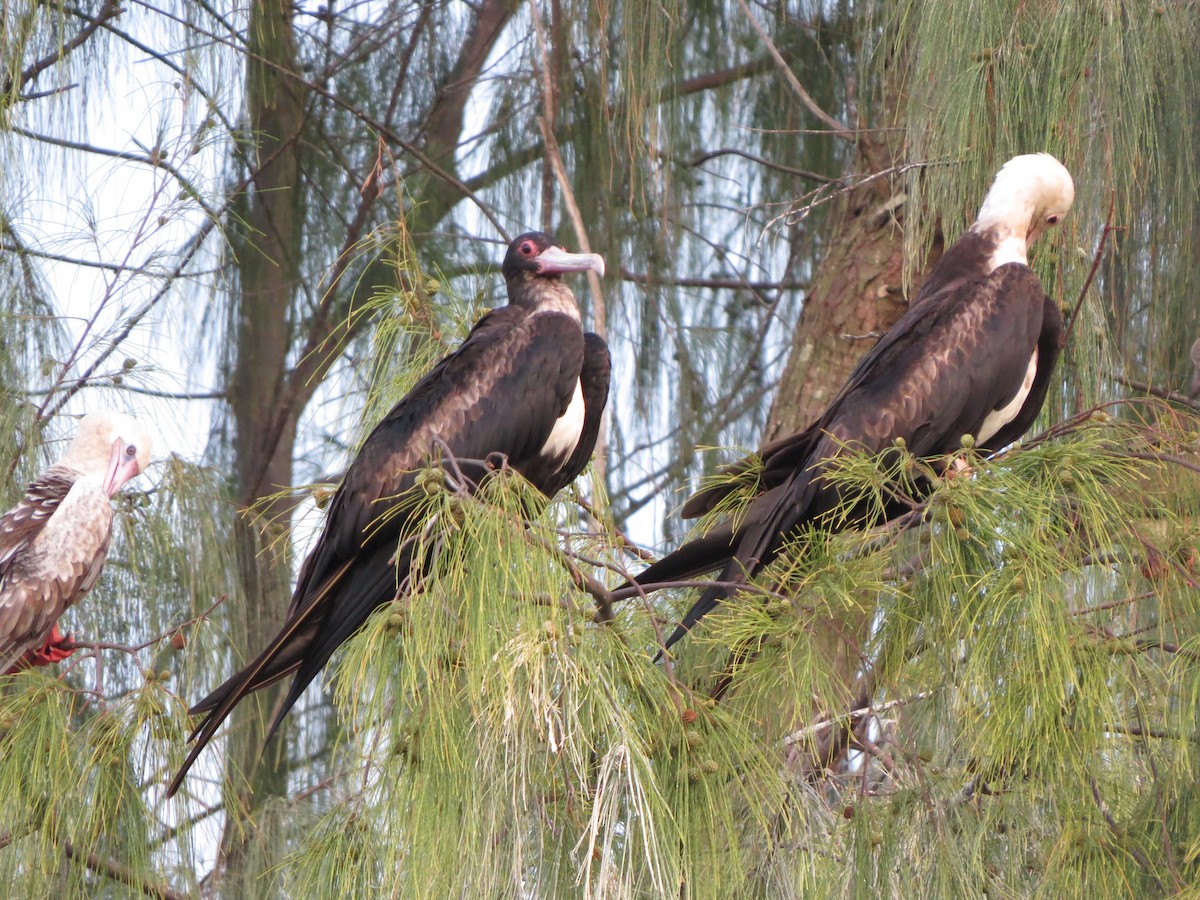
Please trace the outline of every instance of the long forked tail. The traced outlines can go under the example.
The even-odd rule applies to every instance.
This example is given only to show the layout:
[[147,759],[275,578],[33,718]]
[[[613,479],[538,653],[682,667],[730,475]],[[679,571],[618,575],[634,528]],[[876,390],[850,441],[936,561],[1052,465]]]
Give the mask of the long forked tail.
[[[193,744],[180,768],[168,786],[167,797],[173,796],[178,790],[191,767],[225,720],[244,697],[271,685],[295,672],[307,652],[320,621],[326,612],[323,601],[352,564],[347,562],[328,579],[313,600],[295,613],[261,653],[248,665],[228,679],[190,709],[191,714],[207,714],[188,738]],[[282,710],[276,717],[268,735],[273,734],[286,710]]]
[[[181,785],[189,769],[228,716],[243,698],[288,676],[293,678],[286,695],[276,708],[264,739],[264,745],[273,737],[283,720],[310,683],[317,677],[339,646],[358,631],[376,609],[393,599],[399,590],[406,590],[415,551],[415,542],[407,541],[399,551],[385,543],[377,544],[367,556],[347,561],[322,582],[320,590],[296,610],[265,650],[252,662],[191,708],[192,714],[207,713],[189,739],[195,742],[169,787],[167,797],[172,796]],[[398,586],[397,571],[405,575]],[[392,556],[399,557],[392,566]]]
[[[656,659],[661,657],[664,652],[669,651],[672,646],[684,637],[699,620],[718,606],[734,590],[728,584],[728,579],[723,575],[719,583],[704,590],[699,599],[690,607],[685,615],[665,642]],[[726,568],[726,574],[732,567],[732,563]]]
[[[755,500],[739,530],[731,534],[726,525],[723,531],[726,551],[724,568],[716,582],[706,588],[667,640],[656,659],[688,633],[701,619],[758,574],[776,557],[788,533],[807,512],[813,491],[812,480],[806,473],[800,473],[783,485],[764,494]],[[685,545],[665,558],[663,562],[677,554],[683,555],[689,545]],[[796,496],[799,502],[791,502]]]
[[250,694],[275,683],[295,671],[299,664],[304,647],[303,635],[298,633],[309,617],[302,614],[288,624],[263,652],[249,665],[230,678],[192,708],[192,714],[206,713],[205,717],[188,738],[194,744],[167,789],[168,799],[177,792],[191,767],[225,720],[241,700]]

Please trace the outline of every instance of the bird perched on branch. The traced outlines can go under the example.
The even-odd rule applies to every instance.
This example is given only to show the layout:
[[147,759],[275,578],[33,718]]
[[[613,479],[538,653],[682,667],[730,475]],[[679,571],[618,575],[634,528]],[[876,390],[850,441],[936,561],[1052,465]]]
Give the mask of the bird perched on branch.
[[112,516],[111,498],[148,465],[153,443],[148,431],[133,418],[116,412],[100,411],[84,416],[65,455],[28,486],[21,500],[0,519],[0,671],[9,674],[23,668],[57,662],[73,653],[57,626],[58,618],[94,585],[105,563],[111,536]]
[[[958,449],[967,434],[981,451],[996,451],[1025,433],[1042,407],[1060,348],[1063,317],[1027,263],[1028,244],[1067,215],[1075,194],[1069,171],[1052,155],[1040,153],[1013,157],[998,172],[973,225],[938,259],[909,309],[865,355],[821,416],[805,429],[762,447],[758,492],[741,515],[686,543],[639,574],[635,580],[642,590],[723,569],[716,583],[704,591],[665,643],[668,649],[705,615],[768,565],[788,540],[811,522],[831,526],[830,515],[845,506],[841,490],[824,477],[830,461],[848,452],[879,453],[901,440],[916,457],[946,454]],[[682,509],[685,519],[706,514],[736,489],[732,479],[694,494]],[[745,459],[722,470],[731,476],[751,471],[757,465]],[[639,589],[627,586],[613,593],[615,597],[631,596]]]
[[502,268],[510,302],[480,318],[462,345],[425,375],[371,432],[331,501],[324,529],[302,568],[283,628],[256,658],[193,707],[192,713],[206,715],[191,737],[195,743],[168,790],[173,795],[196,758],[234,707],[248,694],[290,676],[290,688],[275,715],[267,739],[336,649],[363,625],[371,613],[403,591],[411,571],[420,567],[411,539],[425,525],[412,499],[419,473],[431,459],[448,456],[447,465],[476,482],[486,471],[483,461],[500,457],[549,498],[580,474],[593,453],[609,388],[610,356],[603,338],[583,331],[577,301],[560,276],[589,270],[604,275],[604,261],[596,254],[569,253],[543,233],[525,233],[510,243]]

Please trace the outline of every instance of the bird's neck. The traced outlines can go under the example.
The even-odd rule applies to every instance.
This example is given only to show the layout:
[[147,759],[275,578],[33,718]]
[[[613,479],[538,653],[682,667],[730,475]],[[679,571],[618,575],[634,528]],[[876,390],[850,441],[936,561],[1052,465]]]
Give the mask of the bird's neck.
[[988,261],[987,268],[989,272],[1008,263],[1017,263],[1028,266],[1027,243],[1024,235],[1013,233],[996,235],[996,248],[990,256]]
[[578,304],[569,287],[559,280],[542,278],[533,281],[521,293],[516,302],[527,310],[531,316],[540,313],[558,313],[567,315],[577,321],[581,320]]
[[989,258],[988,272],[1007,263],[1018,263],[1028,265],[1027,245],[1030,226],[1034,213],[1033,203],[1027,199],[994,189],[987,196],[971,230],[985,236],[995,243],[995,249]]

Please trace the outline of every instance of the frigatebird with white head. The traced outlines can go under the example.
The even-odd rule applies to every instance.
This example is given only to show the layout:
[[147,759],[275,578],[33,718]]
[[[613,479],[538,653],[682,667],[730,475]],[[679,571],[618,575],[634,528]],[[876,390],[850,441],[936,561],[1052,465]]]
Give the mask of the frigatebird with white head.
[[0,671],[8,674],[21,668],[59,661],[72,653],[57,627],[58,618],[94,585],[105,563],[111,537],[112,515],[111,500],[127,482],[147,467],[153,441],[144,426],[125,414],[99,410],[84,417],[65,455],[25,488],[24,497],[0,519]]
[[[967,434],[981,451],[999,450],[1026,432],[1042,407],[1060,348],[1063,316],[1027,263],[1028,244],[1067,215],[1074,198],[1073,180],[1064,165],[1047,153],[1014,156],[998,172],[972,227],[938,259],[908,310],[862,359],[820,417],[807,428],[767,444],[760,451],[759,488],[744,513],[677,549],[639,574],[635,580],[642,590],[722,569],[718,582],[704,591],[666,642],[668,649],[705,615],[773,560],[789,538],[813,521],[833,527],[831,514],[845,507],[839,488],[822,477],[830,461],[849,452],[881,453],[901,439],[917,457],[947,454],[959,448]],[[686,519],[707,513],[736,488],[732,479],[694,494],[682,509]],[[732,476],[756,465],[744,460],[723,470]],[[638,589],[624,586],[615,596],[629,596]]]
[[604,339],[583,330],[577,301],[561,275],[592,270],[602,277],[605,267],[601,256],[568,252],[543,233],[530,232],[511,241],[502,266],[510,302],[480,318],[462,345],[428,372],[370,433],[331,501],[323,531],[304,564],[282,629],[256,658],[193,707],[193,714],[207,714],[191,737],[195,742],[168,791],[173,795],[200,752],[235,706],[248,694],[290,676],[291,686],[275,715],[268,737],[339,646],[362,626],[374,610],[392,600],[421,561],[414,558],[414,537],[424,524],[411,501],[419,473],[431,460],[450,455],[463,473],[476,478],[485,470],[481,462],[500,457],[549,498],[577,477],[591,458],[609,388],[610,356]]

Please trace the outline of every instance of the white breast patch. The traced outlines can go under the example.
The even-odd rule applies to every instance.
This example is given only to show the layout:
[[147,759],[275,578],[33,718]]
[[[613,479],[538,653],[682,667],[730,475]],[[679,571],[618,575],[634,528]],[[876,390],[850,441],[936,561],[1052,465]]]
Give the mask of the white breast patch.
[[1037,372],[1038,351],[1036,345],[1029,361],[1021,387],[1011,401],[1003,407],[995,410],[988,414],[980,427],[976,436],[977,443],[983,444],[1015,418],[1023,405],[1030,392]]
[[585,408],[581,384],[577,379],[572,400],[567,409],[555,422],[551,432],[540,452],[541,456],[558,460],[560,465],[568,459],[579,442],[584,422]]

